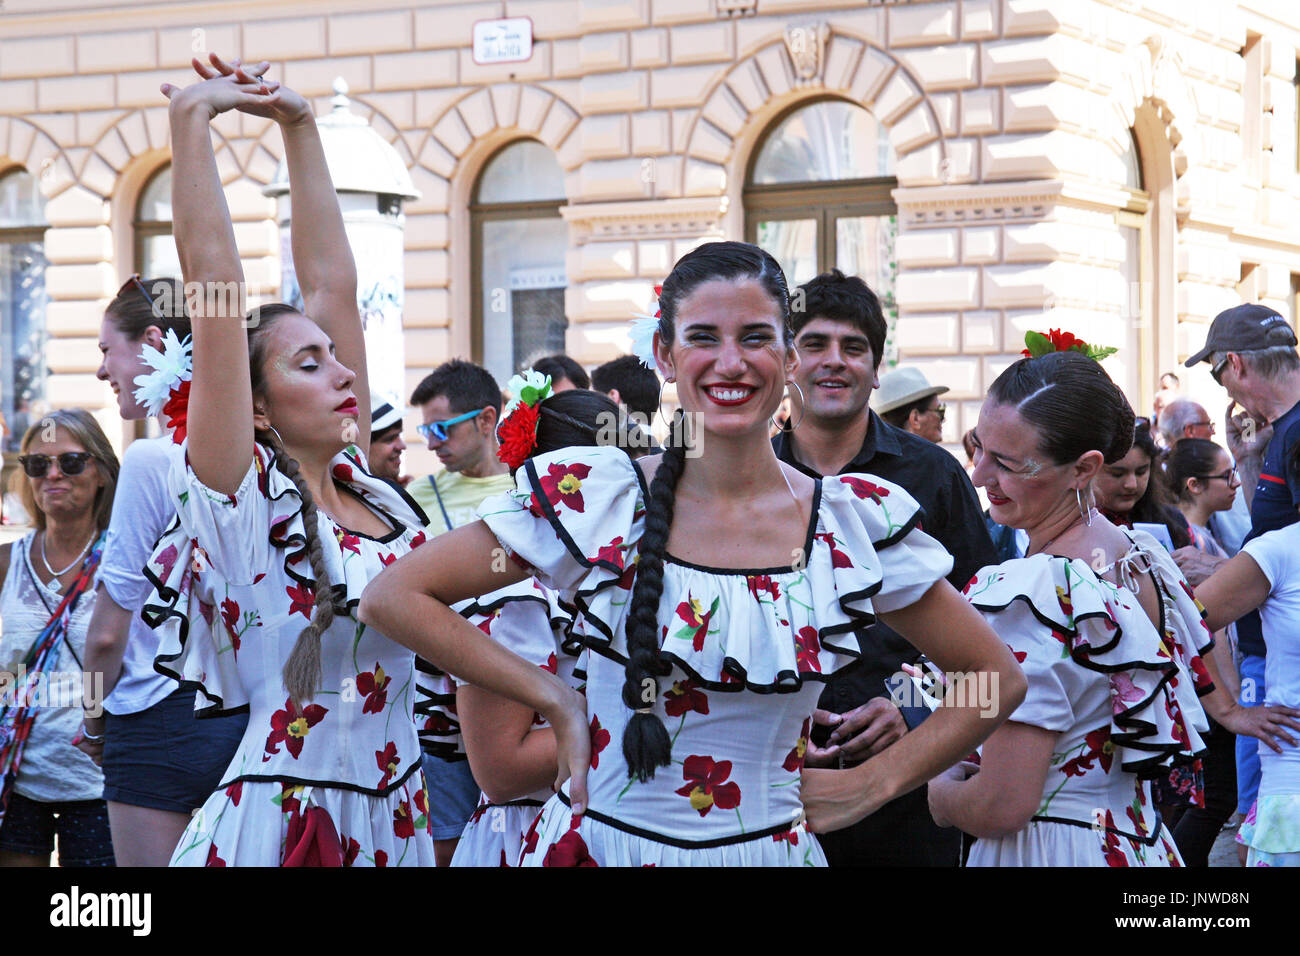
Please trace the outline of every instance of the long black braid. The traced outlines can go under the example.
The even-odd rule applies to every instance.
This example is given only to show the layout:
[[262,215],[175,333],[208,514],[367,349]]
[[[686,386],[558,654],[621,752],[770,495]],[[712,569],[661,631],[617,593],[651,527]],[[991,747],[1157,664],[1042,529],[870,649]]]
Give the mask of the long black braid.
[[[659,679],[672,671],[660,655],[659,606],[662,597],[664,556],[673,519],[676,488],[684,471],[688,438],[685,417],[680,409],[675,415],[663,456],[651,482],[626,628],[627,660],[622,696],[626,706],[634,712],[623,734],[623,750],[630,775],[643,782],[653,777],[657,768],[671,764],[671,741],[661,718],[652,709],[658,700]],[[788,287],[780,266],[772,256],[756,246],[738,242],[705,243],[683,256],[665,281],[659,299],[660,312],[659,337],[668,346],[674,342],[677,304],[705,281],[751,279],[759,281],[778,306],[784,328],[785,345],[790,346],[792,340]]]

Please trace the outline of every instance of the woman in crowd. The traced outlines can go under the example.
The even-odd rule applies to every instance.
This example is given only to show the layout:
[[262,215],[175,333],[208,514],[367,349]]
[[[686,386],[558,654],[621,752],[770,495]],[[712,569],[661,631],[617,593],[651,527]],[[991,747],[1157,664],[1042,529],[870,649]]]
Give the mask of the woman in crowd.
[[[553,791],[551,784],[558,771],[555,736],[543,718],[509,698],[457,680],[456,702],[460,729],[475,779],[483,787],[483,796],[458,845],[453,866],[513,866],[518,860],[528,829]],[[467,619],[516,654],[580,689],[583,669],[577,666],[580,647],[566,638],[573,616],[560,605],[558,594],[531,578],[457,608]],[[619,407],[606,395],[578,388],[554,394],[538,374],[530,401],[517,401],[499,427],[504,457],[515,471],[525,455],[530,457],[569,447],[614,444],[630,452],[640,451],[638,443],[610,429],[619,422]],[[510,391],[517,394],[530,375],[526,372],[511,383]]]
[[32,516],[35,529],[17,541],[0,546],[0,776],[0,866],[48,866],[57,835],[60,866],[113,866],[114,858],[101,774],[91,759],[74,745],[81,728],[83,707],[97,702],[97,689],[81,682],[82,656],[95,599],[96,577],[112,509],[119,466],[108,440],[91,414],[78,409],[51,412],[28,429],[20,444],[23,475],[14,474],[25,511]]
[[985,744],[978,767],[960,766],[930,783],[929,798],[936,823],[954,825],[978,838],[968,860],[973,866],[1169,866],[1182,862],[1152,803],[1147,778],[1165,774],[1172,763],[1189,761],[1202,747],[1198,733],[1205,726],[1197,692],[1222,725],[1268,739],[1290,719],[1273,711],[1242,709],[1222,688],[1212,688],[1212,666],[1199,657],[1210,641],[1195,601],[1168,554],[1147,534],[1122,531],[1088,505],[1091,486],[1105,465],[1127,459],[1133,437],[1133,415],[1127,401],[1096,361],[1068,350],[1016,362],[997,378],[983,406],[976,430],[978,461],[973,479],[987,491],[994,520],[1029,532],[1029,556],[982,570],[965,590],[967,598],[1008,642],[1030,681],[1025,701]]
[[1120,460],[1105,464],[1092,484],[1097,506],[1108,522],[1131,529],[1136,524],[1160,525],[1166,529],[1174,549],[1191,544],[1185,520],[1168,501],[1163,482],[1152,479],[1153,470],[1158,468],[1159,456],[1148,419],[1137,419],[1130,449]]
[[[1192,545],[1199,550],[1227,559],[1228,555],[1209,529],[1212,515],[1231,509],[1240,481],[1226,451],[1208,439],[1186,438],[1177,441],[1165,455],[1160,469],[1171,498],[1187,522]],[[1204,802],[1176,805],[1161,809],[1187,866],[1206,866],[1215,840],[1237,806],[1236,762],[1236,737],[1211,719],[1209,734],[1203,735],[1208,748],[1201,759],[1204,781]],[[1235,629],[1231,624],[1216,633],[1212,654],[1220,681],[1236,700],[1241,694],[1235,659]]]
[[[1300,619],[1300,523],[1255,538],[1197,589],[1197,596],[1205,605],[1209,627],[1221,627],[1258,607],[1266,646],[1266,705],[1279,706],[1295,714],[1300,706],[1300,641],[1297,637],[1297,623]],[[1261,779],[1258,797],[1241,828],[1238,839],[1249,848],[1246,866],[1300,866],[1300,747],[1292,737],[1285,737],[1285,747],[1260,748]]]
[[[572,634],[590,649],[585,714],[591,747],[558,747],[560,767],[574,777],[545,807],[524,841],[526,865],[764,865],[825,864],[809,828],[831,830],[850,824],[959,759],[998,724],[1022,696],[1023,679],[1003,644],[944,580],[952,558],[921,530],[917,504],[900,488],[851,475],[818,482],[778,462],[768,439],[769,421],[798,362],[789,325],[789,301],[783,273],[768,253],[740,242],[706,243],[683,256],[663,285],[654,350],[660,371],[676,388],[685,416],[678,415],[664,455],[633,462],[617,447],[571,448],[533,458],[517,474],[518,490],[483,503],[479,522],[445,535],[385,571],[366,591],[360,617],[462,678],[492,642],[446,606],[532,574],[578,609]],[[981,717],[978,707],[947,706],[880,755],[852,770],[802,770],[819,683],[852,659],[851,632],[878,615],[948,670],[983,673],[1000,687],[994,712]],[[528,706],[526,686],[502,690]]]
[[[242,271],[210,139],[210,120],[233,108],[275,120],[282,132],[294,206],[293,257],[307,315],[285,306],[263,307],[244,318],[229,297],[198,295],[189,301],[194,330],[194,365],[184,458],[173,459],[170,492],[179,521],[158,544],[146,569],[157,591],[145,609],[147,619],[162,630],[158,666],[196,684],[213,713],[247,708],[249,725],[228,770],[180,839],[172,865],[433,865],[413,716],[414,656],[372,629],[359,627],[353,613],[364,585],[382,566],[421,542],[421,517],[400,489],[368,474],[365,464],[370,418],[363,335],[356,304],[356,271],[311,108],[298,94],[259,79],[267,63],[247,72],[212,57],[212,67],[194,62],[207,79],[184,89],[163,85],[170,102],[175,236],[187,287],[202,290],[242,288]],[[189,615],[191,593],[198,596],[199,615]]]
[[105,792],[118,866],[165,866],[193,813],[217,785],[245,729],[247,715],[238,713],[200,722],[194,716],[194,693],[153,669],[159,638],[138,613],[151,588],[141,572],[155,544],[176,516],[166,484],[171,456],[180,452],[170,412],[180,414],[171,397],[189,386],[191,330],[179,279],[142,279],[135,275],[124,284],[103,315],[99,343],[103,359],[97,376],[112,387],[121,417],[128,422],[155,417],[161,436],[133,441],[123,457],[117,502],[99,570],[100,594],[88,629],[85,660],[86,680],[106,693],[102,715],[87,715],[81,748],[103,765]]

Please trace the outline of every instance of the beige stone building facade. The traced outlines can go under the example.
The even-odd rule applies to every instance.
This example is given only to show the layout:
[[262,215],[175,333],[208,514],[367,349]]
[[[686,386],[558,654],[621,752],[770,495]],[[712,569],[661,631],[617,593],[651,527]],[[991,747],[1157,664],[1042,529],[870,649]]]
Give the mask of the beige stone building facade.
[[[7,0],[0,9],[0,256],[5,412],[12,419],[44,403],[99,408],[110,433],[121,433],[107,386],[94,379],[101,309],[130,273],[168,270],[167,114],[158,83],[186,81],[190,57],[209,50],[260,60],[327,113],[335,78],[346,80],[351,108],[396,149],[420,197],[404,202],[404,396],[431,367],[454,355],[472,356],[503,376],[535,349],[560,344],[589,367],[626,350],[626,324],[683,251],[709,238],[751,238],[773,249],[796,281],[838,263],[877,284],[895,321],[891,354],[949,387],[948,440],[969,428],[987,383],[1018,354],[1025,329],[1058,326],[1125,350],[1107,364],[1141,410],[1148,408],[1157,377],[1201,345],[1209,318],[1240,299],[1261,300],[1294,319],[1300,280],[1296,84],[1300,32],[1287,0],[532,0],[403,3],[398,0],[277,0],[169,3],[135,0]],[[264,195],[283,149],[269,122],[232,113],[214,122],[218,156],[252,294],[279,297],[281,243],[273,200]],[[476,22],[528,17],[532,52],[519,62],[477,63],[471,44]],[[1183,379],[1216,410],[1223,397],[1201,370]],[[409,470],[428,471],[432,459],[414,453]]]

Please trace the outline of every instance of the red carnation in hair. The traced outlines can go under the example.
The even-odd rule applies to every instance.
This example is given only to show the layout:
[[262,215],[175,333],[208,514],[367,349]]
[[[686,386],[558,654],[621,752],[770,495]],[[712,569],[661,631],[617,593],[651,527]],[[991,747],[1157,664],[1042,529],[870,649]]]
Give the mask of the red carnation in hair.
[[191,380],[184,380],[171,390],[168,400],[162,409],[162,413],[167,417],[167,426],[174,429],[173,440],[177,445],[184,441],[187,431],[187,410],[191,384]]
[[537,407],[520,402],[512,413],[500,423],[497,434],[500,445],[497,455],[499,460],[506,464],[512,469],[519,467],[529,456],[535,447],[537,426],[540,412]]

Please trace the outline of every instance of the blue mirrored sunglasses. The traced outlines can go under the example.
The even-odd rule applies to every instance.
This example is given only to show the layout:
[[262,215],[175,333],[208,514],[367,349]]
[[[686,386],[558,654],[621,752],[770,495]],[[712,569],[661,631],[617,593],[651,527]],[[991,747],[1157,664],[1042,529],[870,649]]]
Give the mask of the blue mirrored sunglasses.
[[448,437],[447,428],[471,419],[482,413],[485,409],[481,408],[446,420],[417,425],[417,430],[421,436],[428,440],[446,441]]

